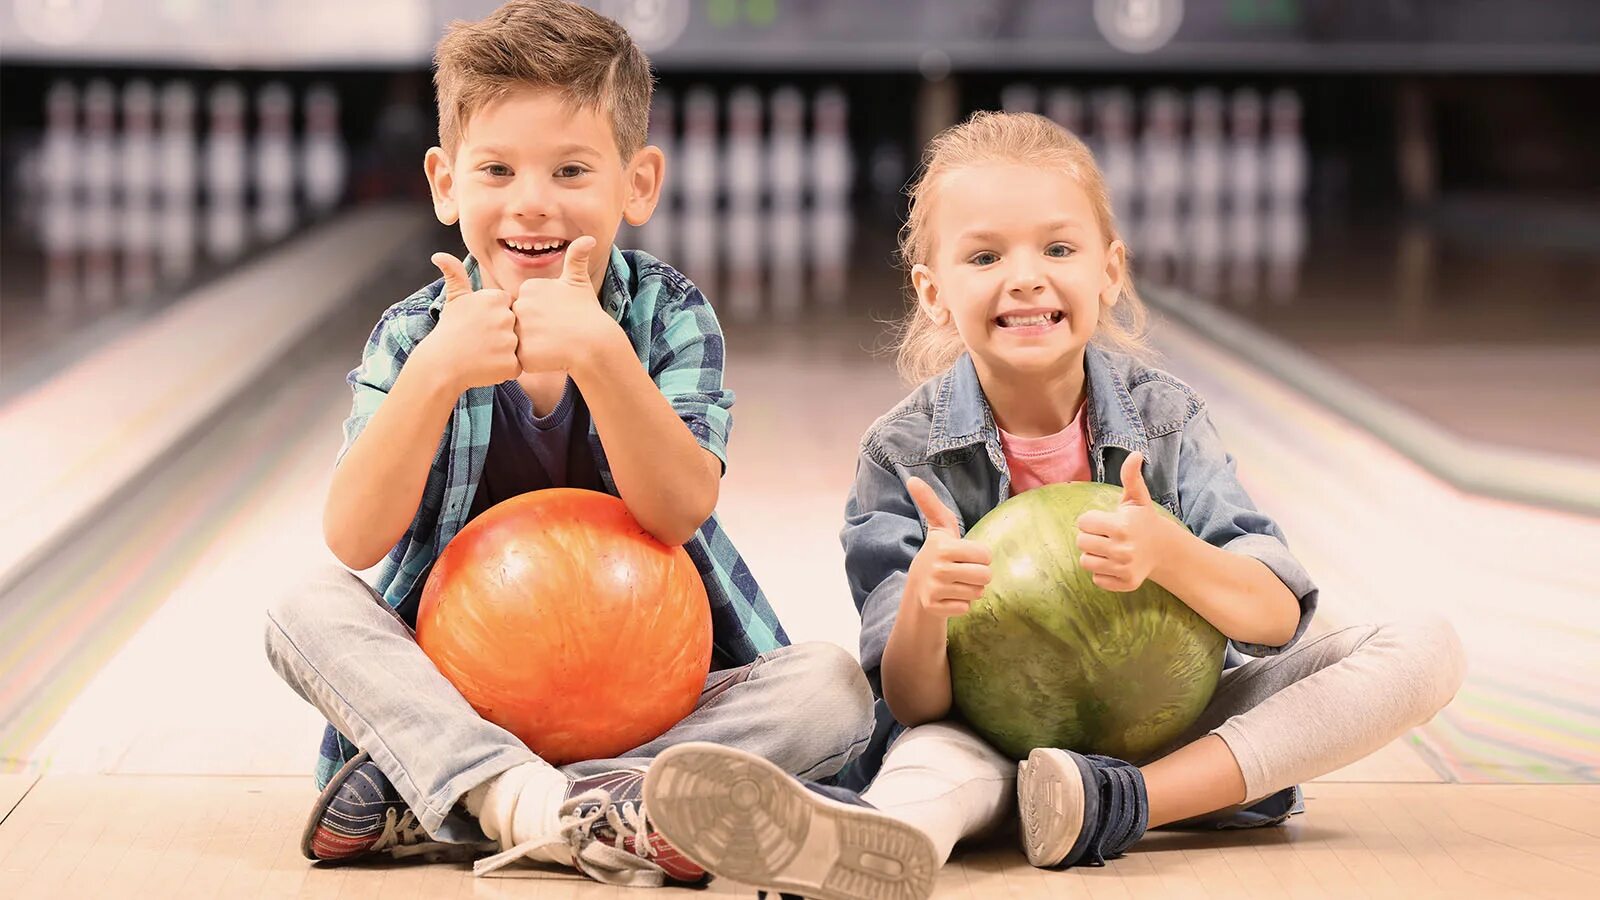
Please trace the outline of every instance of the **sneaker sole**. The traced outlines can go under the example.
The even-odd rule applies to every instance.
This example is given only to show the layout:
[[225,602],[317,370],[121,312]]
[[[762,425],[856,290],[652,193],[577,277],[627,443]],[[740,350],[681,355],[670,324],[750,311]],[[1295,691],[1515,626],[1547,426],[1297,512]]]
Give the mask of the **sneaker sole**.
[[363,750],[342,766],[329,781],[316,800],[302,833],[301,843],[302,854],[309,860],[321,862],[336,862],[340,860],[325,860],[313,853],[313,841],[317,828],[334,796],[354,769],[370,760],[370,755]]
[[676,849],[710,873],[771,891],[800,894],[816,900],[922,900],[931,894],[936,867],[932,840],[915,828],[872,809],[845,804],[817,794],[767,760],[739,750],[714,744],[688,743],[669,748],[652,763],[644,780],[645,806],[654,825]]
[[1086,795],[1084,785],[1093,782],[1093,771],[1084,769],[1091,764],[1063,751],[1041,748],[1031,751],[1028,758],[1020,764],[1016,784],[1023,850],[1034,867],[1047,868],[1061,864],[1076,848],[1087,819],[1085,805],[1098,806],[1098,798]]

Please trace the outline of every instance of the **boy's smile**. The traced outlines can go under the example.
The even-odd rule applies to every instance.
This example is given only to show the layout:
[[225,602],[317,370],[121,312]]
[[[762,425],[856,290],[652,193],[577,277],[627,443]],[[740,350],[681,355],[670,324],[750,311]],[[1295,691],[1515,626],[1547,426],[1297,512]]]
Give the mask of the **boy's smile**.
[[483,286],[515,294],[526,279],[559,277],[568,245],[579,236],[590,235],[598,242],[589,264],[591,283],[600,286],[610,259],[610,249],[621,220],[641,225],[655,208],[663,166],[660,151],[647,146],[627,161],[622,161],[610,120],[601,108],[574,107],[553,90],[522,86],[470,114],[453,157],[438,147],[429,151],[426,165],[438,217],[447,224],[458,221],[467,250],[479,263]]

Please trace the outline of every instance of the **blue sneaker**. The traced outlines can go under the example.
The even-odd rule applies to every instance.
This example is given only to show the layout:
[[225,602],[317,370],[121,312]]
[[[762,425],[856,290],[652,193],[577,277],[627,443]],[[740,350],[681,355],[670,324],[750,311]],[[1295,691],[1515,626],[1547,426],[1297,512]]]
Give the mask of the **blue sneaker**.
[[434,859],[472,856],[482,852],[484,847],[436,842],[428,836],[389,780],[364,750],[344,765],[333,777],[315,803],[302,836],[302,853],[313,861],[338,862],[375,854],[384,853],[396,858],[427,856]]
[[1030,863],[1037,867],[1099,866],[1122,853],[1145,834],[1149,810],[1142,773],[1137,767],[1118,759],[1040,747],[1018,766],[1017,790],[1023,847]]
[[803,782],[763,758],[735,748],[694,741],[669,748],[653,761],[644,779],[644,798],[656,828],[683,854],[714,875],[750,884],[763,891],[801,895],[816,900],[920,900],[931,894],[936,868],[932,841],[917,828],[875,810],[850,791]]

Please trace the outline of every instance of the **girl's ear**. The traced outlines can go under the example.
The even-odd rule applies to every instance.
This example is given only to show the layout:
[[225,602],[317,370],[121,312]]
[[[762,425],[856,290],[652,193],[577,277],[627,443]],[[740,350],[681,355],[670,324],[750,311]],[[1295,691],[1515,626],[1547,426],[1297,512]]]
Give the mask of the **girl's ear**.
[[917,295],[919,308],[936,325],[942,327],[949,323],[950,315],[949,311],[942,302],[936,280],[930,268],[924,264],[917,264],[912,267],[911,276],[913,288]]
[[1102,304],[1107,308],[1115,306],[1121,297],[1126,278],[1127,252],[1125,244],[1120,240],[1115,240],[1108,249],[1104,281],[1100,296]]

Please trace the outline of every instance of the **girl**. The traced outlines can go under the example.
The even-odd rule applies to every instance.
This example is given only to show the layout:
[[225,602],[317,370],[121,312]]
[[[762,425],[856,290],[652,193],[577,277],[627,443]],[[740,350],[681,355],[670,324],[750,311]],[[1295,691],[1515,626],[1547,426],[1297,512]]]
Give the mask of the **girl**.
[[[1181,381],[1146,364],[1141,332],[1144,316],[1101,176],[1083,142],[1043,117],[981,112],[932,141],[901,244],[915,297],[901,336],[900,371],[923,384],[865,434],[842,533],[848,579],[862,618],[861,661],[879,698],[880,738],[863,761],[882,766],[864,794],[805,788],[769,764],[732,749],[688,744],[663,753],[646,779],[647,807],[668,839],[707,870],[769,888],[828,898],[923,896],[954,845],[1020,814],[1023,849],[1034,866],[1099,865],[1129,849],[1149,828],[1181,822],[1219,827],[1276,824],[1301,808],[1297,784],[1357,760],[1432,717],[1454,694],[1464,675],[1463,653],[1451,626],[1438,620],[1350,627],[1298,644],[1317,605],[1317,589],[1287,548],[1277,524],[1252,506],[1200,398]],[[1228,665],[1212,701],[1187,735],[1150,759],[1122,760],[1041,747],[1018,765],[952,717],[945,624],[966,612],[990,578],[988,550],[960,535],[1009,495],[1051,483],[1092,479],[1122,486],[1121,506],[1079,518],[1081,564],[1102,588],[1128,592],[1153,578],[1229,637]],[[1158,504],[1179,517],[1187,530],[1158,513]]]

